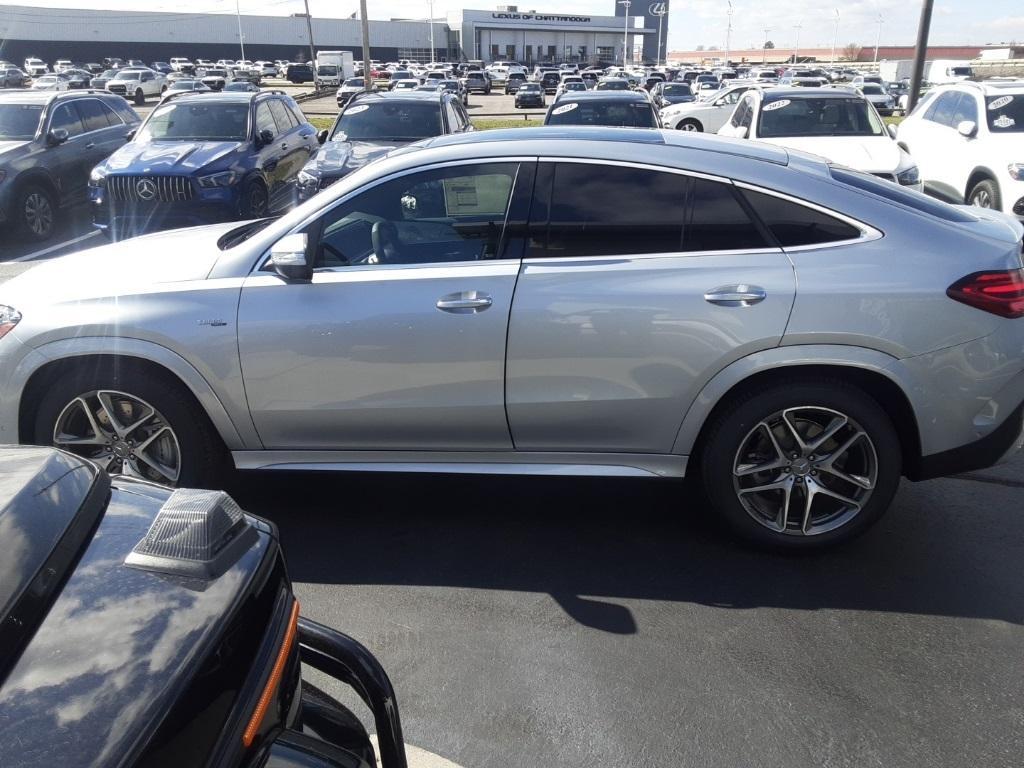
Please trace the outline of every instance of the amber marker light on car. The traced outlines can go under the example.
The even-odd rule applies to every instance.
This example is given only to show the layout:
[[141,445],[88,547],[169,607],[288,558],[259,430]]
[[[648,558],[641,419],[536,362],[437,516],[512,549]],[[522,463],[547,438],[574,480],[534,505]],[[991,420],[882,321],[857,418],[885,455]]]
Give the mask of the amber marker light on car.
[[245,747],[251,746],[261,726],[272,699],[277,692],[287,659],[295,642],[297,634],[297,624],[300,607],[297,599],[293,605],[286,632],[271,672],[247,727],[243,733],[242,740]]

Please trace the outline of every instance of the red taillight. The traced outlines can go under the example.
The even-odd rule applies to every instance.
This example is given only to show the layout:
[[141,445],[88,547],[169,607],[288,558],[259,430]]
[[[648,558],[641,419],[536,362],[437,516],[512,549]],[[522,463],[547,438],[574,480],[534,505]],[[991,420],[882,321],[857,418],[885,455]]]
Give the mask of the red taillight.
[[976,272],[959,280],[947,289],[947,295],[953,299],[982,310],[1008,318],[1017,318],[1024,317],[1024,269]]

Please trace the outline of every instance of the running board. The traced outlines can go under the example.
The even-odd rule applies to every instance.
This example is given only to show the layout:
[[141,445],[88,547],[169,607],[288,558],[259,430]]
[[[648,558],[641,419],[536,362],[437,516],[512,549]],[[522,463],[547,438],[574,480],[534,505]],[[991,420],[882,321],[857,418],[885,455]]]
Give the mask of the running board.
[[274,451],[233,451],[232,456],[236,469],[243,470],[333,471],[563,476],[682,478],[686,474],[687,456],[656,454],[602,454],[596,453],[518,452],[317,451]]

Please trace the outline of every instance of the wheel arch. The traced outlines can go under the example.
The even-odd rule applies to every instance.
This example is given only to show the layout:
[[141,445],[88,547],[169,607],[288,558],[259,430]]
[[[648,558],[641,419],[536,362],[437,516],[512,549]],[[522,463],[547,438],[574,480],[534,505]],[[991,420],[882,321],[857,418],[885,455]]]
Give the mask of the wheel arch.
[[983,180],[989,180],[995,183],[998,191],[1000,191],[997,176],[992,170],[984,166],[978,166],[970,174],[967,181],[966,187],[963,191],[963,200],[966,202],[971,191],[976,184]]
[[59,189],[55,182],[46,171],[41,168],[37,167],[29,169],[15,177],[12,185],[15,189],[21,191],[27,184],[38,184],[43,187],[53,196],[55,204],[58,205],[62,204],[61,194]]
[[[839,375],[872,397],[888,415],[899,437],[905,475],[913,479],[921,462],[922,449],[919,429],[912,404],[902,384],[892,376],[886,366],[895,359],[874,350],[863,350],[854,357],[837,357],[824,350],[814,350],[822,354],[816,360],[805,351],[800,352],[793,362],[772,360],[773,354],[757,355],[738,361],[715,376],[702,390],[685,416],[672,452],[688,455],[688,468],[698,468],[708,429],[717,416],[752,391],[797,378],[810,379]],[[775,351],[793,349],[782,347]]]
[[99,344],[77,349],[63,342],[54,342],[38,349],[45,361],[29,372],[24,372],[24,383],[21,387],[17,409],[18,442],[30,444],[33,440],[33,423],[41,394],[53,380],[87,366],[114,368],[127,365],[139,368],[181,386],[210,421],[228,451],[246,448],[246,442],[217,394],[201,374],[185,360],[170,350],[150,343],[133,340],[118,340],[118,349]]

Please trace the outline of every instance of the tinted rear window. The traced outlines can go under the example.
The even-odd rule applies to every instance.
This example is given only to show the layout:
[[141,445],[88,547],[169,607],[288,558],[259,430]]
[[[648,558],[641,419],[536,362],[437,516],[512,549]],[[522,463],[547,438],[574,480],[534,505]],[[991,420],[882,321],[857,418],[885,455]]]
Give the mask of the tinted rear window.
[[971,215],[953,206],[919,192],[873,176],[842,167],[830,166],[831,177],[837,181],[917,210],[953,222],[967,223],[975,220]]
[[544,123],[550,125],[589,125],[652,128],[657,127],[653,108],[648,102],[600,101],[588,101],[563,103],[554,106]]
[[857,239],[861,236],[861,232],[853,226],[819,211],[797,203],[770,195],[746,190],[741,190],[744,196],[765,225],[772,233],[782,247],[791,247],[832,243]]

